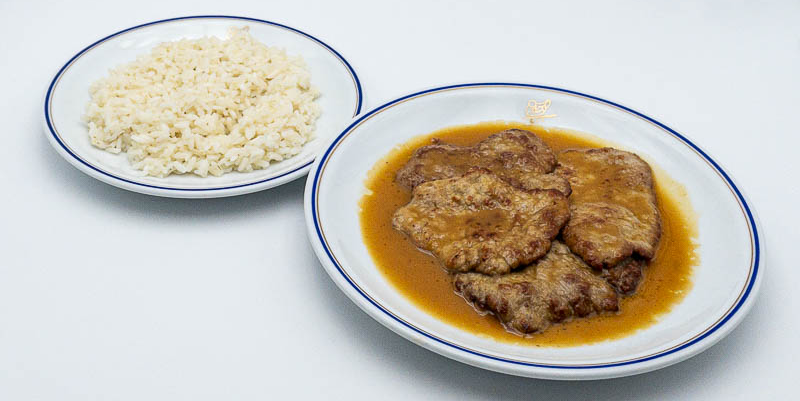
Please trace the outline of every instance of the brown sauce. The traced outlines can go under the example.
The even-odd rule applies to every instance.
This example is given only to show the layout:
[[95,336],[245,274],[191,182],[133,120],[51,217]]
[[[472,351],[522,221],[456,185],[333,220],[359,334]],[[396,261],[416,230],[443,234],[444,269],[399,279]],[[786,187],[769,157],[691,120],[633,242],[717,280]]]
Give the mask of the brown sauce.
[[558,324],[541,333],[523,337],[509,332],[491,315],[480,315],[463,299],[454,292],[449,275],[434,257],[418,249],[401,233],[392,228],[391,219],[395,210],[409,202],[411,193],[394,182],[396,171],[404,165],[415,149],[430,143],[432,138],[438,138],[447,143],[469,146],[496,132],[511,128],[525,129],[536,133],[556,152],[569,148],[621,147],[584,134],[571,131],[514,123],[490,122],[466,126],[451,127],[418,137],[396,148],[374,166],[365,182],[368,192],[361,200],[360,218],[363,237],[371,256],[387,280],[419,307],[437,318],[469,332],[504,342],[535,346],[569,346],[585,344],[627,336],[654,323],[683,298],[690,288],[692,268],[698,261],[696,253],[696,220],[690,207],[685,189],[649,160],[654,171],[658,204],[663,222],[661,240],[655,257],[644,270],[644,277],[636,294],[622,299],[619,312],[599,315]]

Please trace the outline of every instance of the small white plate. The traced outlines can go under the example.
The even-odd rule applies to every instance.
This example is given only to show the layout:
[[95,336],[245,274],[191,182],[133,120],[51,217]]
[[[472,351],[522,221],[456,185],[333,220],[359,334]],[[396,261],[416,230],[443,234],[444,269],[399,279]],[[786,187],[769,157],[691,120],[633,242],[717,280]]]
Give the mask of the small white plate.
[[[573,91],[535,85],[503,83],[476,83],[430,89],[393,100],[359,117],[327,145],[312,167],[305,191],[305,209],[308,232],[314,249],[323,266],[342,291],[369,315],[412,342],[456,360],[491,370],[524,376],[553,379],[595,379],[630,375],[658,369],[696,355],[724,337],[739,323],[752,306],[763,275],[763,244],[758,236],[761,231],[753,211],[729,175],[706,153],[685,137],[657,121],[618,104]],[[364,181],[372,166],[394,147],[416,136],[449,126],[499,120],[525,122],[530,100],[551,102],[547,114],[556,116],[541,120],[540,124],[587,132],[614,143],[620,144],[652,161],[685,186],[698,217],[700,265],[694,269],[692,289],[682,301],[656,323],[625,338],[593,344],[566,348],[531,347],[502,343],[467,332],[436,319],[416,306],[397,291],[377,269],[363,242],[358,215],[358,201],[365,192]]]
[[[280,185],[305,175],[322,146],[361,111],[362,93],[359,80],[350,64],[334,49],[318,39],[297,29],[276,23],[252,18],[228,16],[190,16],[151,22],[120,31],[97,41],[82,50],[61,67],[47,89],[44,104],[44,120],[45,132],[54,148],[69,162],[88,175],[115,186],[137,192],[159,196],[189,198],[208,198],[238,195],[257,191]],[[165,178],[149,177],[132,168],[125,154],[114,155],[96,148],[90,144],[87,125],[81,120],[89,99],[89,84],[108,74],[109,69],[117,65],[135,60],[137,56],[147,53],[159,43],[187,38],[194,39],[209,36],[225,37],[228,28],[248,26],[253,37],[270,46],[284,47],[289,55],[302,55],[310,69],[312,84],[319,89],[322,96],[318,99],[322,112],[316,124],[315,139],[306,144],[300,154],[264,169],[248,173],[232,172],[219,177],[199,177],[191,174],[171,175]]]

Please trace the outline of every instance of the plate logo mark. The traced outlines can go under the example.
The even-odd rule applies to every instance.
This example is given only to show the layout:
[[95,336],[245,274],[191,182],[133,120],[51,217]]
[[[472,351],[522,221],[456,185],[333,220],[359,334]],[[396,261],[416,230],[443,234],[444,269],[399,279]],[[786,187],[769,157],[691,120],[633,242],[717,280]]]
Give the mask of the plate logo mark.
[[558,116],[555,114],[546,114],[551,105],[551,101],[552,100],[548,99],[540,102],[535,100],[529,100],[527,104],[526,111],[526,116],[530,121],[531,123],[535,123],[539,119],[552,118]]

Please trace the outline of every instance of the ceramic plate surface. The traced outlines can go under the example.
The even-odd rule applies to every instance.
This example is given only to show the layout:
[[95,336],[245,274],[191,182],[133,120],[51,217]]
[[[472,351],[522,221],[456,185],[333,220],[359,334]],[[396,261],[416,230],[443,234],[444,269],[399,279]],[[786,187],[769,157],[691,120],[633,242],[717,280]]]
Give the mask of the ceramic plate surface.
[[[535,85],[500,83],[478,83],[435,88],[399,98],[362,115],[328,143],[311,169],[305,192],[305,207],[307,226],[312,245],[325,270],[348,297],[372,317],[410,341],[453,359],[487,369],[523,376],[554,379],[590,379],[616,377],[651,371],[686,359],[708,348],[729,333],[751,308],[763,275],[763,246],[754,212],[732,179],[715,160],[685,137],[664,125],[633,110],[599,98],[572,91]],[[497,342],[454,327],[428,314],[398,292],[377,269],[363,242],[358,215],[358,203],[365,191],[367,172],[394,147],[420,135],[450,126],[498,120],[527,122],[526,111],[531,100],[551,102],[548,112],[556,117],[542,119],[539,124],[582,131],[623,146],[653,161],[673,178],[685,186],[698,217],[700,263],[694,270],[692,288],[682,301],[653,325],[625,338],[587,345],[563,348],[535,347]]]
[[[49,85],[45,96],[44,113],[45,132],[54,148],[69,162],[89,175],[112,185],[137,192],[170,197],[203,198],[237,195],[261,190],[283,184],[306,174],[321,146],[338,133],[360,111],[362,100],[360,83],[353,68],[338,52],[318,39],[301,31],[281,24],[250,18],[226,16],[192,16],[152,22],[127,29],[108,36],[90,45],[69,60],[58,72]],[[200,177],[188,174],[169,176],[165,178],[149,177],[132,168],[124,154],[114,155],[91,146],[86,125],[81,119],[90,98],[88,90],[91,83],[107,74],[110,68],[136,59],[138,55],[146,54],[161,42],[214,36],[225,38],[228,28],[249,26],[251,36],[268,45],[285,48],[288,54],[302,56],[310,69],[312,84],[319,89],[321,96],[318,100],[322,111],[316,125],[315,139],[306,144],[300,154],[262,170],[246,173],[232,172],[219,177]]]

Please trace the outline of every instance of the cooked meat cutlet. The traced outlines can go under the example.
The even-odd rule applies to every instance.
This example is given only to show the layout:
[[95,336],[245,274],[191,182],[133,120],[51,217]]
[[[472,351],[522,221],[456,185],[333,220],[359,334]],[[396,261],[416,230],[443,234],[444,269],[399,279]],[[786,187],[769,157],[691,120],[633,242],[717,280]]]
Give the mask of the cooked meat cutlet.
[[645,265],[644,261],[634,258],[629,258],[611,267],[603,270],[601,275],[605,278],[608,283],[623,295],[631,294],[635,292],[642,277],[642,270]]
[[597,269],[611,268],[635,253],[648,260],[653,257],[661,234],[661,222],[655,194],[651,169],[649,165],[635,154],[611,148],[567,150],[560,153],[558,157],[559,165],[555,172],[569,180],[572,190],[570,201],[571,218],[563,230],[563,239],[571,250],[582,257],[588,264]]
[[496,276],[489,276],[477,273],[458,273],[453,276],[455,290],[477,309],[491,312],[507,327],[523,334],[541,332],[553,323],[560,322],[572,317],[583,317],[595,312],[614,311],[618,310],[618,295],[604,279],[593,272],[589,266],[567,248],[562,242],[554,241],[550,250],[543,258],[517,272]]
[[420,184],[413,190],[411,202],[396,211],[392,221],[394,228],[408,235],[415,245],[430,252],[442,261],[448,270],[460,272],[474,271],[487,274],[501,274],[540,258],[549,250],[552,241],[569,218],[569,208],[567,199],[561,192],[550,189],[523,190],[512,186],[486,169],[473,169],[461,177],[437,180]]
[[569,183],[562,177],[552,173],[556,166],[556,159],[551,149],[537,136],[531,132],[517,129],[510,129],[492,135],[471,147],[465,147],[447,144],[434,140],[434,144],[417,149],[404,167],[399,170],[396,176],[396,181],[407,188],[413,188],[422,183],[430,181],[461,176],[474,166],[488,169],[512,185],[525,189],[555,189],[568,196],[570,192]]

